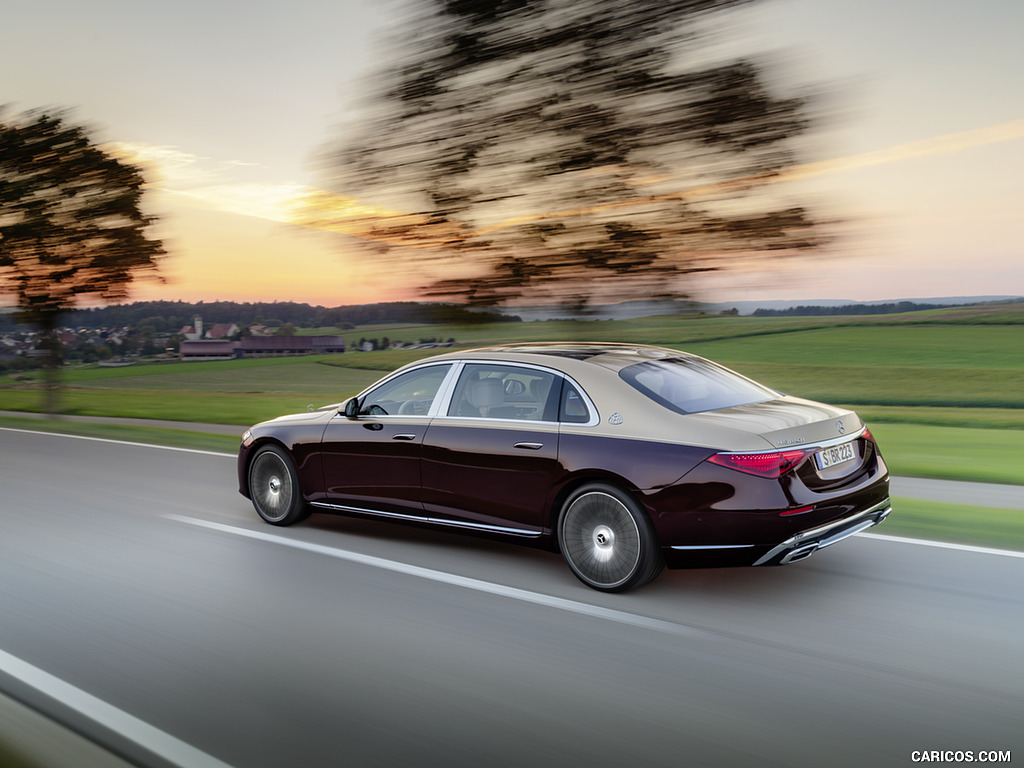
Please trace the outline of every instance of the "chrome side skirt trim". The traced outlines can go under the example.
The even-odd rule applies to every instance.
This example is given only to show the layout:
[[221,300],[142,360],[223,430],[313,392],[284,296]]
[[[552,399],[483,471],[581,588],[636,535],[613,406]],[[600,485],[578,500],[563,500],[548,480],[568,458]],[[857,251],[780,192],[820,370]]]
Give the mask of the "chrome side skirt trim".
[[752,544],[732,544],[730,545],[699,545],[695,546],[683,545],[674,545],[669,548],[676,550],[685,550],[689,551],[706,550],[718,550],[735,549],[750,548],[756,546]]
[[532,538],[537,538],[543,535],[541,531],[505,527],[465,521],[453,521],[434,518],[427,518],[428,522],[432,524],[441,526],[493,532],[509,535]]
[[414,521],[429,522],[428,518],[414,515],[392,512],[368,509],[324,502],[311,502],[310,505],[314,507],[330,511],[347,512]]
[[312,502],[310,506],[328,511],[353,513],[390,519],[395,519],[455,528],[483,531],[530,538],[537,538],[541,536],[542,531],[507,527],[464,521],[446,520],[411,514],[369,509],[325,502]]

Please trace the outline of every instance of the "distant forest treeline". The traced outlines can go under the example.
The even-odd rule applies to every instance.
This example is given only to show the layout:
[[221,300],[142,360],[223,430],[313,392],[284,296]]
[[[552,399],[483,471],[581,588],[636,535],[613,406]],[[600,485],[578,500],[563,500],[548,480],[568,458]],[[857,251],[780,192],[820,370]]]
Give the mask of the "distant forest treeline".
[[[184,326],[193,324],[196,315],[201,317],[206,328],[218,323],[235,323],[240,326],[259,325],[275,326],[290,323],[297,327],[330,327],[345,328],[359,325],[404,323],[415,324],[471,324],[493,322],[519,322],[520,318],[491,312],[473,311],[458,305],[434,303],[398,302],[344,306],[329,308],[294,302],[258,302],[254,303],[216,302],[150,301],[77,310],[62,316],[61,325],[88,328],[152,326],[159,333],[176,333]],[[0,326],[14,324],[14,313],[0,315]]]
[[752,315],[758,317],[798,316],[864,315],[889,314],[916,311],[943,309],[948,309],[949,305],[918,303],[905,301],[895,303],[873,304],[857,304],[837,306],[800,306],[783,309],[768,309],[760,308],[755,310]]

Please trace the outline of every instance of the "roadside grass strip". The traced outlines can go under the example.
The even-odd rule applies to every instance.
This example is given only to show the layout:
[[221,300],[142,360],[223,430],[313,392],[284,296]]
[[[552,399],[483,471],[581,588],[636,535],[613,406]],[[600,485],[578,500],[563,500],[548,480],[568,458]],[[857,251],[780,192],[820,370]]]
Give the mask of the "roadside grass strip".
[[[108,440],[121,443],[173,448],[234,456],[237,454],[240,440],[236,437],[183,430],[137,426],[10,417],[0,417],[0,427],[29,432],[44,432],[86,438]],[[239,428],[239,436],[243,430]]]
[[871,533],[932,541],[1018,551],[1024,551],[1024,512],[1017,510],[955,504],[902,497],[893,497],[893,512],[882,524],[872,529]]

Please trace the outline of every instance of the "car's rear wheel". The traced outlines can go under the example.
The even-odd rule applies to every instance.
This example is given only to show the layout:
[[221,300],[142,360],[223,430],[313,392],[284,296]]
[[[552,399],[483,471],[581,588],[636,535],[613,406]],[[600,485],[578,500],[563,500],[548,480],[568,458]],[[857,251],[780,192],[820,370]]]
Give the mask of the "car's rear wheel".
[[623,592],[645,585],[659,574],[664,564],[655,533],[645,513],[629,494],[613,486],[595,483],[578,488],[563,504],[558,523],[558,541],[563,556],[573,573],[588,586],[605,592]]
[[305,519],[310,513],[310,509],[303,498],[296,471],[290,458],[282,449],[274,445],[268,445],[258,449],[250,464],[248,474],[248,486],[252,502],[257,512],[263,520],[274,525],[285,526]]

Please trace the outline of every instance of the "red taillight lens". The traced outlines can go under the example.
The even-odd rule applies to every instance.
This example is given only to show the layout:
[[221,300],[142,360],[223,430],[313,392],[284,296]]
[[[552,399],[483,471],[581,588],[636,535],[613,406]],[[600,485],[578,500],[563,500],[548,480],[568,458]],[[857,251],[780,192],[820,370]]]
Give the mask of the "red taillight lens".
[[778,514],[783,517],[801,515],[811,511],[814,509],[814,505],[808,505],[783,511]]
[[865,427],[862,435],[860,436],[864,439],[873,443],[876,442],[874,438],[869,429]]
[[800,464],[811,451],[805,450],[789,450],[787,451],[752,453],[719,453],[709,457],[708,461],[739,471],[766,478],[777,478]]

